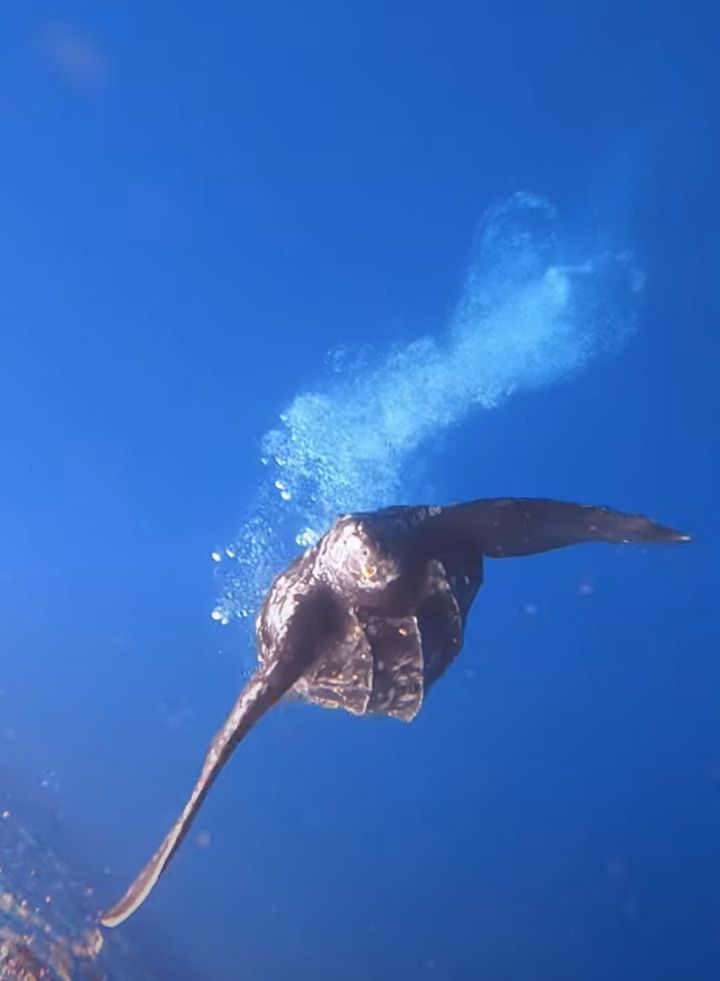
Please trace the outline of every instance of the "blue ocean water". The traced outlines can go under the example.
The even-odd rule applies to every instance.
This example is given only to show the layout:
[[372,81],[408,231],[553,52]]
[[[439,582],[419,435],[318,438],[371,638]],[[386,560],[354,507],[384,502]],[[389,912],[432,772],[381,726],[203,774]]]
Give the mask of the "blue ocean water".
[[328,3],[92,5],[74,1],[6,10],[0,35],[0,257],[4,274],[0,300],[0,795],[0,928],[14,939],[50,925],[54,970],[98,971],[94,913],[116,899],[164,836],[195,779],[206,747],[253,666],[252,614],[271,578],[342,509],[511,495],[592,501],[647,514],[698,536],[683,549],[584,547],[488,567],[460,658],[412,723],[358,719],[292,703],[275,709],[239,749],[156,891],[130,921],[104,936],[102,969],[109,978],[490,981],[716,978],[720,969],[720,668],[717,656],[717,297],[710,277],[718,262],[716,13],[697,4],[476,4]]

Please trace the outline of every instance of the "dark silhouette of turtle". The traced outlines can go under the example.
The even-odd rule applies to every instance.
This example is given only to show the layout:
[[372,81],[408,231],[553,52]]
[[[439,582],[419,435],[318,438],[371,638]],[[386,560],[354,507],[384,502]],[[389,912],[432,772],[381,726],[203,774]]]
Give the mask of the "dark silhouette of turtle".
[[105,926],[118,926],[144,902],[187,832],[215,778],[245,735],[274,704],[291,691],[302,700],[328,708],[341,708],[355,715],[388,715],[408,722],[417,714],[428,691],[452,663],[462,647],[467,616],[483,579],[483,559],[531,555],[579,543],[598,542],[642,544],[688,541],[690,537],[641,516],[626,514],[602,507],[537,499],[484,499],[446,507],[394,507],[340,517],[320,541],[300,555],[274,580],[256,620],[259,664],[209,748],[202,772],[181,814],[160,847],[119,902],[100,917]]

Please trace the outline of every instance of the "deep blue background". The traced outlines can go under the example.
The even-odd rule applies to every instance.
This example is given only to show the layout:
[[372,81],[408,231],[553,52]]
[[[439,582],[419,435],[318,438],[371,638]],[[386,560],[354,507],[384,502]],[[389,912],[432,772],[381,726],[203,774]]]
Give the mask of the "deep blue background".
[[128,3],[15,4],[3,13],[0,34],[0,706],[4,754],[63,808],[101,901],[113,900],[165,833],[196,774],[201,754],[235,696],[245,664],[240,634],[209,621],[215,596],[208,551],[232,537],[259,475],[258,439],[336,341],[379,341],[436,328],[449,315],[479,213],[496,198],[526,186],[546,195],[575,222],[605,221],[634,245],[649,278],[640,333],[620,356],[544,393],[521,396],[463,426],[443,452],[443,498],[533,494],[592,500],[644,511],[699,535],[692,549],[645,552],[587,548],[489,568],[461,661],[410,727],[288,706],[266,720],[214,790],[198,822],[211,846],[189,843],[127,934],[182,955],[190,979],[497,979],[501,981],[716,978],[720,969],[720,671],[715,607],[718,578],[717,456],[718,248],[716,14],[694,3],[367,2]]

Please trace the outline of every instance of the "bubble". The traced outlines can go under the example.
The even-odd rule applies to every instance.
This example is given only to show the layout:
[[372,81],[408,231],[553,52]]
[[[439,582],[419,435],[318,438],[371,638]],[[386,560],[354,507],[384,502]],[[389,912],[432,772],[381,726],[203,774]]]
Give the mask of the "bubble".
[[279,425],[263,436],[261,454],[268,463],[272,494],[263,482],[228,556],[237,560],[225,573],[219,609],[230,619],[255,610],[264,592],[298,546],[313,544],[339,514],[410,502],[419,494],[416,472],[423,450],[474,414],[491,412],[517,392],[540,389],[574,375],[596,357],[616,352],[635,328],[638,299],[645,281],[630,252],[597,249],[594,254],[574,256],[552,205],[540,196],[521,192],[489,210],[476,238],[457,309],[444,328],[386,351],[335,346],[324,383],[300,391],[279,416]]

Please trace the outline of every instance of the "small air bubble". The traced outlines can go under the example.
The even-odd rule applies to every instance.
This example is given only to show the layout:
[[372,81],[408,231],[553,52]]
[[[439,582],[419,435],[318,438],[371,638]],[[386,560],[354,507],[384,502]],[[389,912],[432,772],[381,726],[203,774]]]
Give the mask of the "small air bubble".
[[215,551],[211,553],[211,557],[212,561],[216,562],[220,562],[222,557],[220,553],[216,551]]
[[225,549],[225,553],[228,558],[235,558],[236,554],[234,549],[232,547],[228,547]]
[[304,547],[308,547],[313,545],[319,540],[319,534],[310,528],[303,528],[297,535],[295,540],[298,545]]

